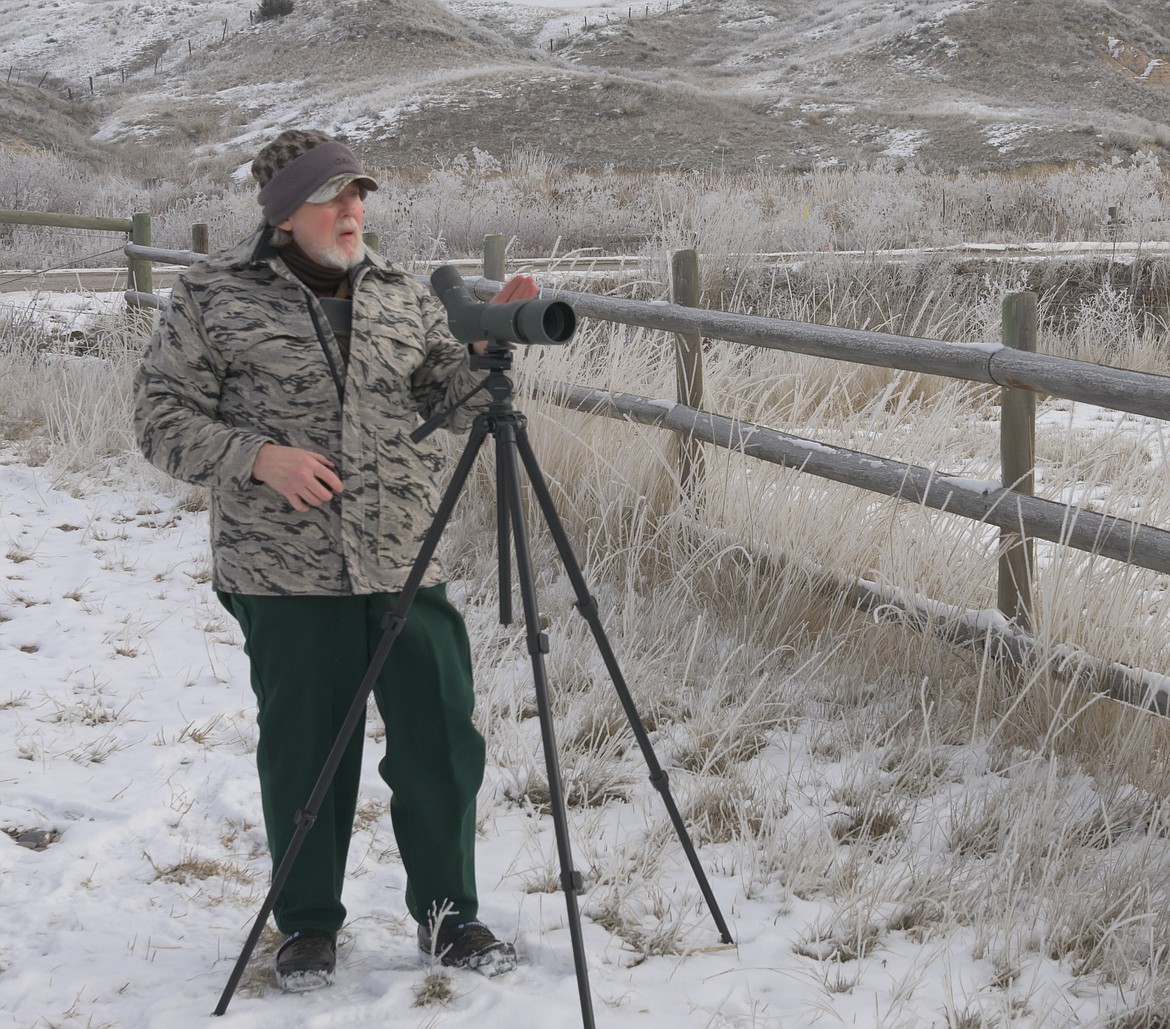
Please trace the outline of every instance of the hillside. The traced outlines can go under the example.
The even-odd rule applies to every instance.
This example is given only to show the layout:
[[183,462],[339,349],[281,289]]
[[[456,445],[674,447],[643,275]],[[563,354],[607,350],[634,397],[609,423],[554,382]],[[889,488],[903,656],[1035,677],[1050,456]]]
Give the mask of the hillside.
[[557,2],[545,7],[501,0],[300,0],[289,16],[252,25],[249,5],[233,0],[188,0],[182,3],[61,0],[53,9],[0,0],[0,36],[9,70],[0,88],[0,140],[65,152],[94,163],[138,147],[234,155],[241,164],[262,140],[292,123],[315,123],[362,143],[374,163],[427,168],[481,151],[501,157],[519,148],[538,148],[580,168],[806,169],[887,159],[947,170],[1123,159],[1140,150],[1170,153],[1170,29],[1162,0],[1080,1],[1055,6],[1040,0],[908,0],[811,4],[789,0],[656,0],[652,4]]

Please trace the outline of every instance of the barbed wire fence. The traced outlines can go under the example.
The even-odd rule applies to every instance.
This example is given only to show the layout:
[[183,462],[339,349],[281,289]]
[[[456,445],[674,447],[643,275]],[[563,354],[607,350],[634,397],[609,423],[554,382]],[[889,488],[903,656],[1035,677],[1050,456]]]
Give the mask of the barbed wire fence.
[[[231,37],[253,27],[262,21],[255,11],[248,11],[248,24],[233,25],[229,19],[224,19],[218,35],[197,39],[187,38],[171,41],[159,40],[133,61],[100,70],[82,77],[62,76],[38,66],[9,63],[4,73],[6,85],[52,90],[63,100],[76,103],[86,99],[113,95],[125,86],[147,76],[156,76],[171,63],[194,56],[196,51],[223,44]],[[575,34],[575,24],[566,23],[563,36],[557,35],[548,40],[547,47],[551,53],[561,49],[577,34],[585,34],[609,27],[641,20],[649,20],[660,13],[685,8],[686,0],[660,0],[656,3],[629,4],[625,13],[605,11],[604,17],[584,15]]]

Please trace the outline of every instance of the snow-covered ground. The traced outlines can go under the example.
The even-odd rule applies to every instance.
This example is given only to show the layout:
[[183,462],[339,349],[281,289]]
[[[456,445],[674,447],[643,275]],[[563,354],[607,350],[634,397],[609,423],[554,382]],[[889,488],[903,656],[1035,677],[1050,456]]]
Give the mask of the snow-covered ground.
[[[249,28],[249,13],[255,7],[230,0],[56,0],[51,9],[17,0],[0,0],[0,33],[6,65],[45,69],[62,78],[75,79],[97,74],[99,68],[117,68],[135,64],[154,45],[217,40],[225,33]],[[452,0],[444,5],[460,15],[493,10],[531,26],[543,26],[543,36],[563,34],[565,26],[581,24],[581,19],[604,20],[607,15],[625,17],[631,5],[623,0]],[[642,0],[634,6],[640,14],[668,7],[668,0]]]
[[[0,824],[0,936],[0,1028],[206,1026],[266,891],[268,870],[254,765],[254,705],[238,631],[209,590],[206,517],[133,461],[91,480],[27,464],[12,447],[0,447]],[[642,958],[592,917],[583,920],[592,1002],[599,1027],[657,1027],[953,1026],[1002,976],[972,928],[918,940],[899,932],[849,966],[815,956],[841,906],[826,899],[797,897],[779,883],[761,890],[730,848],[703,847],[701,857],[737,945],[724,948],[677,847],[664,864],[659,894],[685,925],[686,956]],[[289,996],[274,989],[266,937],[221,1025],[246,1027],[474,1026],[478,1029],[562,1029],[582,1022],[563,897],[534,886],[556,879],[556,854],[549,820],[503,800],[511,770],[493,765],[481,796],[480,883],[484,918],[517,945],[522,965],[498,981],[456,972],[447,1006],[414,1006],[426,975],[403,904],[404,878],[387,817],[388,792],[376,773],[377,743],[370,741],[346,892],[351,919],[343,932],[337,985],[313,995]],[[0,0],[4,55],[9,64],[73,77],[135,61],[154,38],[212,38],[247,21],[247,7],[236,0],[161,2],[61,0],[50,9],[21,0]],[[1012,990],[1024,1001],[1012,1023],[1023,1027],[1101,1024],[1128,1002],[1120,988],[1073,975],[1069,965],[1037,953],[1021,956]],[[661,803],[644,782],[631,802],[572,816],[575,849],[581,865],[664,826]],[[811,739],[798,731],[776,741],[765,756],[792,786],[786,827],[824,823],[828,789]],[[579,0],[451,0],[453,11],[496,6],[552,35],[585,17],[621,16],[628,3]],[[43,316],[62,332],[83,328],[96,303],[122,303],[118,295],[56,301]],[[477,653],[499,632],[488,611],[468,613]],[[914,139],[891,134],[890,153],[913,152]],[[0,296],[4,305],[31,305],[34,296]]]
[[[206,516],[133,461],[92,480],[26,464],[8,447],[0,448],[0,828],[0,921],[0,1027],[193,1027],[207,1024],[266,891],[268,868],[254,765],[253,701],[238,631],[209,590]],[[796,896],[778,881],[763,888],[735,847],[703,846],[701,858],[736,945],[723,946],[680,849],[674,845],[663,865],[657,898],[672,909],[690,953],[645,959],[590,916],[582,919],[591,998],[598,1027],[947,1026],[1003,978],[975,926],[939,935],[888,932],[876,949],[854,961],[832,960],[831,928],[842,909],[828,898]],[[480,805],[479,878],[484,919],[517,944],[521,965],[514,974],[495,980],[455,972],[446,1006],[414,1006],[426,978],[403,902],[404,879],[387,817],[388,792],[377,775],[378,743],[368,739],[362,797],[345,891],[351,917],[343,932],[337,985],[311,995],[285,995],[276,990],[270,969],[271,936],[263,941],[221,1025],[242,1027],[413,1026],[556,1029],[582,1024],[581,1008],[563,897],[555,891],[557,860],[550,820],[504,799],[514,769],[490,766]],[[1013,1025],[1092,1025],[1127,1005],[1121,989],[1074,977],[1068,966],[1038,953],[1021,957],[1012,989],[1022,998]],[[644,782],[631,802],[571,815],[578,868],[669,826],[657,794]],[[785,827],[797,832],[826,819],[825,765],[814,765],[814,740],[800,729],[775,740],[763,757],[786,785]],[[79,327],[119,295],[49,304]],[[494,610],[468,612],[476,652],[493,645]],[[928,827],[918,827],[923,854],[938,845]]]
[[[205,518],[129,475],[116,486],[96,482],[58,489],[51,468],[29,468],[0,450],[0,540],[3,544],[0,643],[4,672],[0,698],[0,826],[49,832],[55,841],[39,852],[0,836],[0,1026],[191,1027],[206,1025],[265,893],[267,868],[254,763],[253,703],[238,631],[209,590]],[[746,896],[740,872],[714,847],[701,854],[737,946],[724,948],[680,853],[670,859],[661,886],[696,953],[643,960],[590,917],[582,921],[597,1026],[941,1026],[995,975],[990,960],[973,958],[973,929],[922,944],[905,935],[852,965],[858,978],[846,988],[833,978],[840,962],[816,960],[793,950],[832,918],[828,900],[798,899],[777,883],[773,892]],[[453,975],[454,999],[444,1008],[412,1007],[426,976],[403,905],[404,878],[387,817],[388,792],[376,775],[377,745],[368,740],[360,827],[355,834],[346,890],[350,919],[343,933],[337,985],[312,995],[284,995],[275,989],[263,947],[222,1022],[223,1026],[474,1026],[478,1029],[557,1028],[582,1024],[572,953],[561,894],[529,891],[532,880],[555,880],[555,850],[547,818],[535,828],[530,813],[500,801],[509,771],[492,767],[480,800],[484,826],[478,849],[483,918],[516,943],[522,964],[513,975],[489,981],[467,972]],[[657,795],[645,786],[635,802],[572,818],[578,854],[587,856],[663,824]],[[1058,1007],[1071,1025],[1124,1005],[1111,986],[1090,997],[1066,991],[1067,968],[1038,958],[1026,987],[1038,1015]],[[809,741],[796,734],[770,754],[794,785],[808,780]],[[807,819],[824,817],[809,797]]]

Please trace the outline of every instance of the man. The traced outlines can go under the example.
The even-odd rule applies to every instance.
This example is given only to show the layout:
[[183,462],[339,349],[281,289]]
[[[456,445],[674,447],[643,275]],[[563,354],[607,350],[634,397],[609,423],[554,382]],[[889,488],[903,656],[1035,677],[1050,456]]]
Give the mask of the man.
[[[274,867],[278,866],[383,632],[382,617],[395,603],[436,509],[442,463],[434,440],[412,443],[408,434],[420,421],[468,393],[482,376],[470,368],[468,349],[451,338],[441,308],[415,278],[367,250],[362,240],[363,200],[377,185],[348,148],[321,132],[289,129],[262,149],[252,164],[265,221],[251,238],[190,268],[175,284],[169,308],[143,354],[135,383],[135,427],[140,448],[152,463],[179,479],[209,487],[214,589],[241,626],[258,706],[258,765],[265,825]],[[391,819],[407,876],[406,905],[419,925],[419,947],[450,964],[496,975],[515,967],[515,950],[478,921],[474,865],[475,799],[484,771],[484,743],[472,722],[473,692],[469,646],[462,616],[447,602],[442,567],[433,561],[373,693],[386,724],[386,749],[378,770],[392,790]],[[354,820],[364,732],[358,730],[273,909],[277,926],[286,938],[276,957],[277,980],[285,990],[308,990],[333,982],[345,862]],[[505,285],[497,300],[524,300],[537,294],[532,278],[520,275]],[[459,408],[449,427],[466,432],[477,411]]]

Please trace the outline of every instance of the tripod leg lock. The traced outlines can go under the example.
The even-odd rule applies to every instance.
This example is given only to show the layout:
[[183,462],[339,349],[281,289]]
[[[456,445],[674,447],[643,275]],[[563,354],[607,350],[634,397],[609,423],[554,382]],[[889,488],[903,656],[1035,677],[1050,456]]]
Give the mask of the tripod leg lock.
[[298,809],[294,817],[294,823],[299,827],[304,825],[306,830],[311,829],[318,817],[318,813],[309,811],[303,809]]
[[657,791],[665,796],[669,790],[668,778],[668,774],[665,770],[661,768],[654,772],[650,775],[649,779],[651,783]]
[[581,895],[585,892],[583,877],[579,871],[575,870],[571,870],[563,875],[561,883],[562,891],[567,894],[571,892],[576,895]]
[[588,595],[582,600],[574,605],[583,617],[591,624],[598,618],[598,605],[596,599],[592,595]]
[[550,648],[547,633],[536,633],[528,637],[528,651],[531,656],[537,654],[546,655],[550,653]]
[[391,609],[383,618],[381,624],[384,632],[392,632],[397,636],[401,631],[406,619]]

